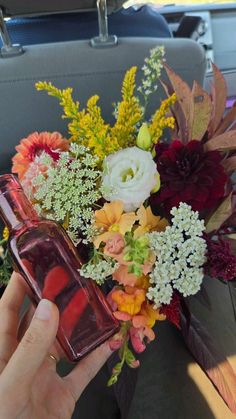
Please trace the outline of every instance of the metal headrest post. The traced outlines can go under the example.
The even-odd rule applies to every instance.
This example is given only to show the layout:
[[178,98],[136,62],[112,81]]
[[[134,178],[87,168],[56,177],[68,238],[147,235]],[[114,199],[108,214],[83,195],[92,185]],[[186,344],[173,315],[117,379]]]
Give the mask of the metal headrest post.
[[10,38],[4,18],[3,13],[1,7],[0,10],[0,36],[2,40],[3,45],[0,50],[0,57],[3,58],[8,58],[14,56],[20,55],[24,52],[22,47],[20,45],[16,44],[13,45]]
[[97,48],[111,47],[117,44],[117,39],[116,35],[109,35],[108,32],[107,11],[107,4],[106,0],[97,0],[98,21],[99,29],[99,36],[95,37],[91,39],[91,43],[92,47]]

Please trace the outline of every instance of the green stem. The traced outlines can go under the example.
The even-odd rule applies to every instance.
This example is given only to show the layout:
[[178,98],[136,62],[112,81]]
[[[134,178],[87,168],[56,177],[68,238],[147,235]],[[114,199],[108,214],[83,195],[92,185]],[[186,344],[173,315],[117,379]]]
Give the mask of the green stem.
[[67,230],[69,226],[69,219],[70,217],[69,212],[67,212],[63,223],[62,225],[65,230]]
[[94,203],[93,206],[99,209],[103,208],[102,207],[102,206],[96,203]]
[[126,352],[128,345],[128,341],[126,338],[125,341],[122,347],[122,349],[121,354],[122,352],[121,363],[122,367],[123,367],[125,360]]

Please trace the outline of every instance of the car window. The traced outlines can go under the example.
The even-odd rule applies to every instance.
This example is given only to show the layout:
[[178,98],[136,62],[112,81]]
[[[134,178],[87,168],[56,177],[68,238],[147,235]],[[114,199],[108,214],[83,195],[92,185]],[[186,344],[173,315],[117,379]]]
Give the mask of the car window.
[[146,4],[152,4],[158,6],[163,6],[168,5],[169,7],[170,3],[172,4],[170,5],[193,5],[212,4],[219,4],[232,3],[236,3],[235,0],[176,0],[172,2],[169,2],[166,0],[154,0],[150,1],[146,0],[141,1],[139,0],[128,0],[124,5],[125,8],[135,5]]

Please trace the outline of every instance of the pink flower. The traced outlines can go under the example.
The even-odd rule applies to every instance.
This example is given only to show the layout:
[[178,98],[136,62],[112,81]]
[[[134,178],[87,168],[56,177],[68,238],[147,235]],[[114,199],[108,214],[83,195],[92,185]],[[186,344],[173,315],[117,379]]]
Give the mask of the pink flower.
[[113,279],[120,283],[126,286],[128,286],[127,285],[132,287],[135,286],[136,280],[137,282],[137,277],[135,274],[131,273],[128,272],[129,267],[127,265],[123,265],[123,264],[119,266],[113,274]]
[[106,245],[104,249],[104,253],[110,256],[120,254],[123,250],[125,246],[125,242],[123,236],[119,233],[115,233],[106,241]]
[[134,369],[139,367],[140,365],[140,361],[138,360],[133,360],[129,365],[131,368],[135,368]]
[[108,341],[110,349],[113,351],[120,349],[124,342],[124,337],[121,332],[120,330],[118,333],[117,333]]
[[143,264],[145,265],[142,265],[142,271],[144,275],[146,275],[152,271],[152,268],[154,264],[156,259],[155,254],[151,251],[149,255],[149,259]]
[[137,329],[133,327],[131,327],[130,330],[130,336],[132,344],[133,347],[136,352],[139,353],[143,352],[145,350],[146,346],[143,342],[143,339],[140,333],[139,329]]
[[145,350],[146,346],[144,342],[144,338],[146,338],[148,343],[153,340],[154,340],[155,336],[155,335],[152,329],[148,327],[141,327],[139,328],[131,327],[129,333],[130,331],[130,336],[132,344],[133,347],[136,352],[139,353],[143,352]]
[[61,151],[67,151],[69,147],[69,141],[63,138],[60,133],[56,132],[51,133],[49,132],[34,132],[27,137],[21,140],[20,144],[16,147],[17,153],[12,159],[13,163],[12,172],[17,174],[21,181],[25,173],[28,169],[30,164],[35,160],[36,156],[40,156],[42,152],[47,153],[54,161],[58,161]]
[[[36,156],[34,160],[29,164],[28,168],[24,174],[24,175],[21,181],[22,186],[27,196],[31,199],[33,194],[35,193],[37,189],[33,184],[34,178],[42,173],[45,177],[46,175],[49,167],[42,163],[42,158],[44,155],[44,151],[40,156]],[[56,164],[52,161],[52,166]]]

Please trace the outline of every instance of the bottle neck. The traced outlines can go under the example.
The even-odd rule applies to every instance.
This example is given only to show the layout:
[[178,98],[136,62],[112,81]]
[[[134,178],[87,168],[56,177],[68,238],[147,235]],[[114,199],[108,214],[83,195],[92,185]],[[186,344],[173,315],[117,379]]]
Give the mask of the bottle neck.
[[39,221],[38,216],[22,189],[21,186],[14,176],[10,175],[4,175],[0,177],[0,215],[6,225],[10,231],[20,230],[26,226],[29,227],[35,224],[35,222]]

